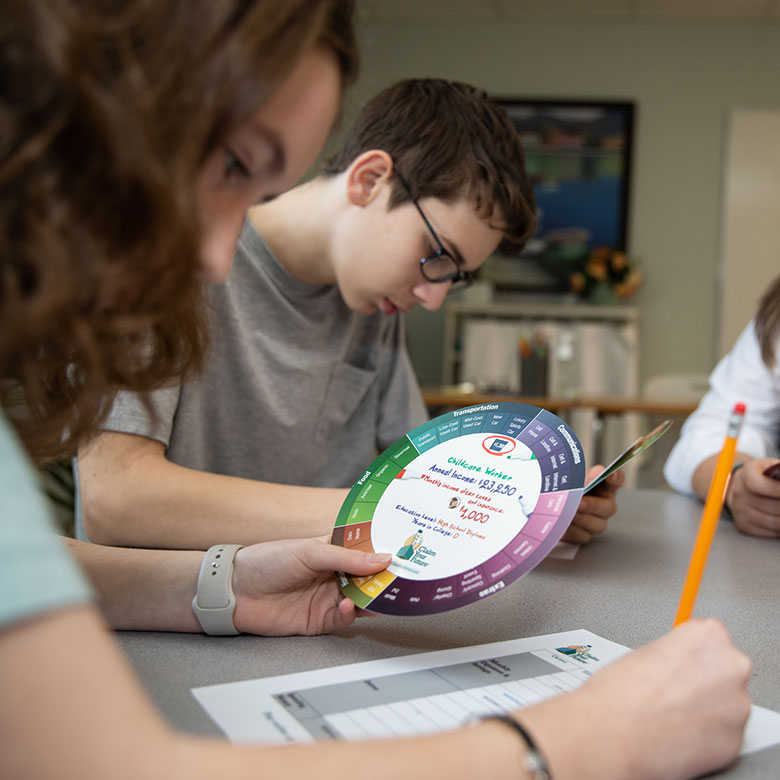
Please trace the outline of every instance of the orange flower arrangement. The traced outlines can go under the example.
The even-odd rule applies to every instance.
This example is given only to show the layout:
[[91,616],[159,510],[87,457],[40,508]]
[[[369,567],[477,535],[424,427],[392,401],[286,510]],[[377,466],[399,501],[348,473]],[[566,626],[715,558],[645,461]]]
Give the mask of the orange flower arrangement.
[[631,260],[625,252],[605,247],[593,248],[581,262],[580,267],[569,275],[569,286],[572,291],[585,298],[594,297],[598,291],[605,289],[619,299],[628,299],[636,293],[642,281],[642,273],[635,261]]

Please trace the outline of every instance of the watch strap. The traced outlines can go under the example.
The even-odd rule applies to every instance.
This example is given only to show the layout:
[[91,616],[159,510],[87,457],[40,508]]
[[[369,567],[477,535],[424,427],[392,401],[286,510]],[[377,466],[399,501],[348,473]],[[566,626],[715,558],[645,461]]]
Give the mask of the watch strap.
[[235,554],[244,545],[227,544],[212,546],[205,554],[199,571],[196,594],[192,602],[192,608],[205,633],[212,635],[236,635],[241,632],[236,630],[233,621],[233,615],[236,601],[232,585],[232,578]]

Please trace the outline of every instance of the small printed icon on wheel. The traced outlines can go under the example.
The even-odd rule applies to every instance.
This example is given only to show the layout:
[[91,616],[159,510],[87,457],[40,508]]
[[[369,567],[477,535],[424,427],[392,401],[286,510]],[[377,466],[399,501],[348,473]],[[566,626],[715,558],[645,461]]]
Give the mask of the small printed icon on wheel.
[[422,544],[422,530],[417,530],[416,532],[408,537],[396,554],[399,559],[410,560],[419,546]]
[[498,434],[485,437],[482,441],[482,447],[485,452],[492,456],[497,456],[502,457],[514,450],[517,444],[517,440],[504,435]]

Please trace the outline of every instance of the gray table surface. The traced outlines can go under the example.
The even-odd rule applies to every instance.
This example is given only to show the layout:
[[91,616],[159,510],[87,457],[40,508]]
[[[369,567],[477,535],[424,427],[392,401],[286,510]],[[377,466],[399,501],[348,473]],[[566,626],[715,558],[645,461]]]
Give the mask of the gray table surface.
[[[380,617],[361,619],[347,631],[331,636],[271,638],[247,636],[223,637],[166,633],[118,632],[116,637],[148,692],[172,725],[189,732],[212,735],[219,731],[189,692],[192,687],[284,674],[368,660],[583,628],[629,647],[639,646],[670,630],[702,509],[697,502],[663,491],[623,491],[619,497],[619,510],[606,533],[579,551],[574,561],[547,559],[524,578],[487,599],[452,612],[422,617]],[[754,538],[739,534],[728,520],[720,521],[694,611],[695,616],[714,616],[726,623],[734,640],[752,659],[751,697],[755,703],[780,712],[780,656],[778,595],[780,582],[780,541]],[[730,778],[780,778],[780,745],[742,758],[721,775]]]

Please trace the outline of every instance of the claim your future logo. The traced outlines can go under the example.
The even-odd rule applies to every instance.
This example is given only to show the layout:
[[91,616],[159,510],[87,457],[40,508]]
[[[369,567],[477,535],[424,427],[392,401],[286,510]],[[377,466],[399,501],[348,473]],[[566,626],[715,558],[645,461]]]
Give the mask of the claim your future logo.
[[564,647],[556,648],[556,651],[566,656],[572,660],[577,661],[583,664],[587,664],[590,661],[599,661],[598,658],[589,652],[592,648],[592,645],[589,644],[585,645],[572,645]]
[[418,530],[407,538],[404,543],[397,552],[396,556],[404,560],[410,560],[413,556],[415,552],[422,544],[422,530]]

